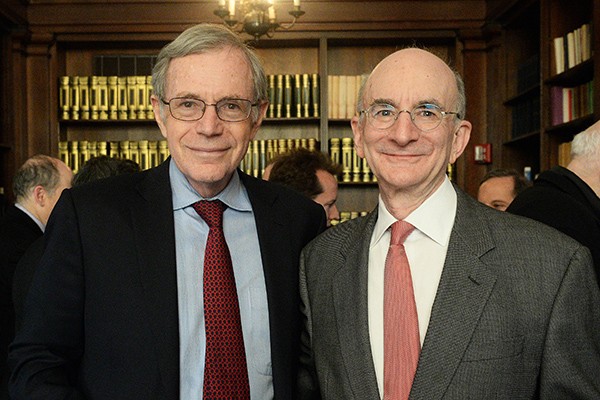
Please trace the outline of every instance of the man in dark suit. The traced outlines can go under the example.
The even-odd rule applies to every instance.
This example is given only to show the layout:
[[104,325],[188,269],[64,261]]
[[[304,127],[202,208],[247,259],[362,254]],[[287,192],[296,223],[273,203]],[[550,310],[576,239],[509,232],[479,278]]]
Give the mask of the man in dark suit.
[[[11,347],[11,393],[15,399],[211,399],[225,398],[292,399],[296,372],[300,328],[298,269],[300,249],[326,226],[323,208],[295,192],[243,174],[237,167],[259,127],[268,106],[266,78],[259,61],[236,35],[223,26],[203,24],[188,29],[161,51],[154,66],[152,103],[160,130],[167,140],[172,157],[159,167],[136,174],[112,178],[67,190],[58,204],[48,227],[46,249],[26,301],[23,325]],[[208,225],[196,210],[208,205],[224,209],[222,226]],[[232,287],[206,276],[207,271],[233,274],[233,293],[226,299],[219,297]],[[229,341],[214,342],[214,337],[226,333],[234,335],[239,346],[232,348]],[[229,325],[221,331],[212,330],[218,318]],[[224,308],[230,313],[215,317]]]
[[532,187],[520,194],[516,198],[507,209],[511,213],[524,216],[547,224],[572,237],[590,249],[594,262],[597,282],[600,286],[600,120],[574,137],[571,147],[571,160],[566,167],[556,166],[549,170],[541,173],[536,179]]
[[1,309],[0,324],[1,349],[0,354],[0,373],[2,380],[0,387],[0,398],[8,398],[7,384],[8,378],[8,370],[6,362],[8,347],[14,336],[14,329],[15,319],[12,300],[12,287],[13,277],[17,264],[30,245],[42,235],[50,214],[64,189],[71,186],[73,173],[61,160],[43,155],[36,155],[26,160],[17,171],[13,179],[13,190],[16,200],[15,204],[7,207],[6,213],[0,220],[0,291],[1,295],[0,304]]
[[365,157],[378,180],[381,202],[370,215],[332,227],[304,249],[301,261],[301,294],[305,323],[299,379],[300,397],[304,399],[542,399],[600,399],[600,293],[594,281],[590,252],[574,240],[542,224],[483,206],[451,183],[445,174],[447,164],[455,162],[467,145],[472,125],[464,120],[465,100],[463,80],[436,56],[422,49],[403,49],[385,58],[373,71],[361,91],[358,116],[352,119],[355,147],[359,156]]
[[[21,325],[24,305],[35,271],[44,251],[44,238],[42,235],[31,244],[20,259],[15,269],[12,284],[12,298],[14,307],[15,323],[15,329],[19,330]],[[141,170],[139,164],[131,160],[111,157],[102,155],[93,157],[86,161],[78,170],[72,181],[72,186],[74,187],[108,177],[137,172]]]

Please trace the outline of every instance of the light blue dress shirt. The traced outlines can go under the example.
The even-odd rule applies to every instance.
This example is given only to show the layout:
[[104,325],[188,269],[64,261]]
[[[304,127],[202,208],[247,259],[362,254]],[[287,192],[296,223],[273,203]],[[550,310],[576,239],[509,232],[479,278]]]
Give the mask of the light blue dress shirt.
[[[268,308],[265,282],[255,220],[247,192],[241,183],[238,174],[234,173],[229,185],[215,197],[207,200],[219,199],[228,206],[224,213],[223,222],[223,230],[231,254],[237,289],[248,369],[251,399],[273,399],[272,372]],[[180,347],[180,400],[197,400],[202,398],[205,357],[205,331],[203,307],[203,287],[202,283],[204,254],[208,232],[208,226],[190,205],[203,199],[193,188],[171,159],[170,168],[170,179],[173,195],[177,272],[179,323]]]

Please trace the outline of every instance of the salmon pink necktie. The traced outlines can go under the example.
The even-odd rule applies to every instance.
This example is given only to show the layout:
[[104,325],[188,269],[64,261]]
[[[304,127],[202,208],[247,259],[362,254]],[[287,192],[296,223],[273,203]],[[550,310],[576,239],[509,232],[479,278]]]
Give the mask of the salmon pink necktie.
[[420,351],[420,343],[417,313],[410,268],[403,244],[405,240],[414,229],[412,225],[404,221],[396,221],[391,228],[391,240],[385,264],[384,291],[384,400],[404,400],[408,399],[417,367]]
[[227,205],[219,201],[207,201],[203,200],[192,205],[195,210],[209,226],[209,232],[206,246],[203,277],[204,309],[206,340],[206,355],[204,375],[203,400],[250,400],[250,395],[248,374],[237,293],[231,258],[223,232],[222,223],[223,213]]

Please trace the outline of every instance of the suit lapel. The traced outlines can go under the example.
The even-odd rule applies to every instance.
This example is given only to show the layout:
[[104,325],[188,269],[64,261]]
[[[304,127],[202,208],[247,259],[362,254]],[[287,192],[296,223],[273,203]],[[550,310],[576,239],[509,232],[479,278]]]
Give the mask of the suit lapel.
[[487,223],[476,210],[477,205],[473,204],[474,200],[468,199],[467,195],[458,190],[458,204],[456,220],[451,235],[447,256],[433,307],[429,324],[411,393],[411,399],[441,399],[451,380],[468,345],[477,323],[494,285],[496,277],[488,271],[480,260],[481,256],[493,248],[493,241]]
[[369,335],[367,285],[368,287],[368,258],[370,241],[378,213],[375,211],[360,222],[361,226],[351,235],[346,238],[346,242],[339,248],[343,261],[335,275],[332,290],[333,290],[334,306],[340,345],[345,369],[351,385],[355,399],[372,399],[379,398],[377,383],[372,357]]
[[179,346],[177,285],[173,211],[171,190],[168,171],[169,160],[149,172],[136,189],[141,197],[139,201],[134,202],[131,210],[135,235],[136,251],[139,262],[141,282],[143,286],[148,319],[155,339],[159,366],[165,391],[169,398],[177,398],[179,394]]

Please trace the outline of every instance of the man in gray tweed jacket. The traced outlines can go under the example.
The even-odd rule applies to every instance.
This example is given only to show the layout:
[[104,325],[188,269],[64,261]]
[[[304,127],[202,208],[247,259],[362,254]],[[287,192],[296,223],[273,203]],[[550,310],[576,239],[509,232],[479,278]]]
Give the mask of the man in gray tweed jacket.
[[466,108],[463,81],[442,60],[425,50],[403,49],[385,58],[374,70],[361,90],[358,115],[352,119],[356,152],[366,159],[379,181],[380,204],[370,215],[335,226],[310,243],[303,251],[300,282],[304,320],[299,388],[301,399],[400,399],[387,391],[399,377],[386,372],[389,354],[409,346],[403,336],[393,343],[385,343],[386,256],[390,242],[390,226],[400,219],[416,227],[403,243],[410,266],[418,323],[416,371],[408,381],[409,399],[600,399],[600,294],[594,278],[590,251],[561,233],[540,223],[484,207],[452,184],[445,175],[446,164],[455,162],[467,145],[472,125],[463,119]]

